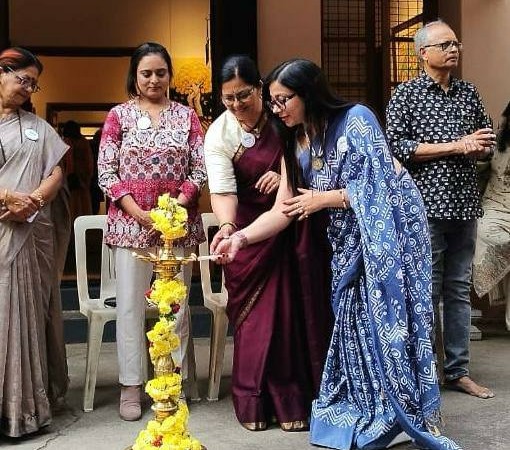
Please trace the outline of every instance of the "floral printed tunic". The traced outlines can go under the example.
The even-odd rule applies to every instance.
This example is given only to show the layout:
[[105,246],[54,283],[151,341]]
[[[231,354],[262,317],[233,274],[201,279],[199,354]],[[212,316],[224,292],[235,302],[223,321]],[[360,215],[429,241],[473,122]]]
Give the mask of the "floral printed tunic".
[[109,205],[105,243],[122,247],[145,248],[157,245],[160,237],[149,235],[149,230],[141,226],[133,217],[126,213],[118,206],[117,201],[125,195],[130,194],[138,205],[146,211],[156,206],[159,195],[168,192],[172,197],[176,197],[182,192],[190,201],[186,207],[188,211],[188,235],[175,243],[179,246],[194,246],[205,239],[200,216],[197,209],[199,193],[206,180],[206,175],[203,154],[203,134],[199,120],[193,109],[174,102],[160,112],[159,123],[156,127],[138,119],[145,116],[149,118],[148,113],[140,109],[134,99],[113,108],[108,114],[103,128],[98,161],[99,185],[111,201]]

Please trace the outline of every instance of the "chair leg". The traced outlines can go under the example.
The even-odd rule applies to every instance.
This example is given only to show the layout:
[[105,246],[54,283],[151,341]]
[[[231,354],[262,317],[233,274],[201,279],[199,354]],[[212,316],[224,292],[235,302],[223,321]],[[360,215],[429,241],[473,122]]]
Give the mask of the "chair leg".
[[188,374],[187,385],[188,389],[187,396],[193,401],[197,402],[201,400],[198,389],[196,369],[195,349],[194,348],[193,336],[191,320],[191,312],[188,316],[189,324],[189,329],[187,349],[187,366]]
[[217,401],[218,399],[221,378],[223,370],[223,364],[226,341],[226,337],[228,328],[228,320],[224,309],[218,308],[213,313],[212,319],[209,366],[209,376],[207,400],[210,401]]
[[93,314],[89,318],[88,330],[87,351],[85,378],[83,404],[83,409],[85,412],[89,412],[93,410],[93,406],[98,366],[104,328],[105,322],[103,318],[97,315]]

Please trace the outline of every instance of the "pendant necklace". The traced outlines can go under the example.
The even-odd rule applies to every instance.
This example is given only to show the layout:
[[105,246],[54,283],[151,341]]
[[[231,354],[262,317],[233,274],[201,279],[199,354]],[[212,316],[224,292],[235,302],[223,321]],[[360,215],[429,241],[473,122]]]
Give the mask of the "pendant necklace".
[[314,171],[320,171],[324,165],[324,161],[323,146],[325,142],[325,138],[327,126],[327,121],[324,125],[322,140],[319,144],[318,150],[316,150],[314,146],[312,141],[305,131],[305,134],[310,146],[311,160],[311,166]]
[[249,129],[248,131],[244,130],[242,126],[242,122],[239,121],[242,133],[241,140],[241,145],[246,148],[250,148],[254,146],[256,142],[256,138],[260,137],[260,131],[258,127],[261,123],[262,119],[264,115],[264,111],[262,111],[257,121],[254,126]]

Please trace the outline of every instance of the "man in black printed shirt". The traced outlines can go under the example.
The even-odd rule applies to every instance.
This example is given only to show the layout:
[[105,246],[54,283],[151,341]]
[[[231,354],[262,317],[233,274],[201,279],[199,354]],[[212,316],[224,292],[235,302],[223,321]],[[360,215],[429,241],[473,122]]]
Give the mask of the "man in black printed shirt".
[[457,67],[462,46],[452,29],[441,20],[424,25],[414,36],[415,47],[423,66],[421,76],[397,86],[387,108],[387,135],[393,153],[409,170],[421,192],[427,211],[432,247],[432,296],[435,304],[443,299],[444,339],[445,356],[444,371],[446,383],[451,387],[481,398],[489,398],[495,395],[487,388],[479,385],[470,378],[468,369],[469,357],[471,267],[475,244],[477,219],[483,215],[477,183],[476,159],[486,158],[492,150],[495,140],[490,119],[486,113],[477,89],[471,83],[451,77],[451,71]]

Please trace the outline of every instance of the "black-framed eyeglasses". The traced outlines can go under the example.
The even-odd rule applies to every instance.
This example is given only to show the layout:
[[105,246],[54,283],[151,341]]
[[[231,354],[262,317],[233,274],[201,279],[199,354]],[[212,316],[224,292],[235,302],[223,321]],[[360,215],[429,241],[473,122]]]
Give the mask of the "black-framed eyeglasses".
[[4,68],[9,72],[13,74],[20,85],[26,90],[31,89],[32,93],[36,93],[40,91],[41,87],[32,79],[28,77],[23,77],[17,74],[11,67],[7,66]]
[[462,43],[454,40],[450,40],[443,42],[434,44],[424,45],[422,48],[436,47],[437,48],[444,52],[450,50],[451,48],[455,47],[460,51],[461,51],[463,46]]
[[238,103],[243,103],[247,101],[250,96],[251,96],[255,89],[254,85],[253,87],[231,94],[226,94],[221,96],[222,101],[223,101],[226,106],[230,106],[234,104],[236,100]]
[[287,102],[296,96],[296,92],[292,94],[288,95],[282,95],[275,97],[271,98],[270,100],[266,102],[267,106],[272,112],[276,106],[279,110],[285,110]]

